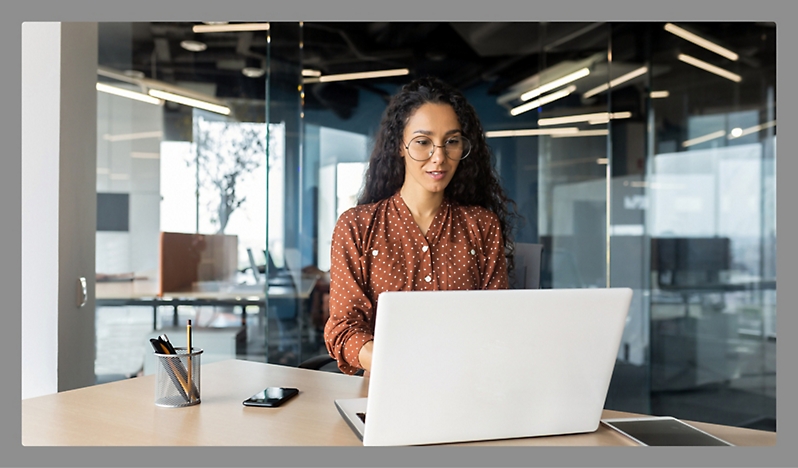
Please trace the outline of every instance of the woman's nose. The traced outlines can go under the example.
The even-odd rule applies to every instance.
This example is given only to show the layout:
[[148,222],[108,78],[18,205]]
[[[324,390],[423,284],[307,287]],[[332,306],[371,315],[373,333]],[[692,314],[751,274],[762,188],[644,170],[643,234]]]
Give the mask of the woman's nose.
[[445,150],[443,146],[433,145],[432,156],[430,157],[430,161],[438,163],[442,163],[445,162],[446,158]]

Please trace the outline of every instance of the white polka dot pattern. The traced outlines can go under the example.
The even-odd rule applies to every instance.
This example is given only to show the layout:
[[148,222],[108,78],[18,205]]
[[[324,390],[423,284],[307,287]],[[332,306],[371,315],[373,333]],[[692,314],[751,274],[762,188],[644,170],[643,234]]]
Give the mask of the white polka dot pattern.
[[398,193],[390,198],[373,204],[356,206],[341,215],[333,231],[330,278],[330,316],[325,328],[325,345],[343,373],[354,374],[360,367],[358,356],[361,347],[373,338],[374,323],[379,293],[386,291],[419,290],[440,290],[507,289],[508,281],[502,234],[498,218],[493,212],[479,206],[462,206],[444,201],[424,236],[401,197]]

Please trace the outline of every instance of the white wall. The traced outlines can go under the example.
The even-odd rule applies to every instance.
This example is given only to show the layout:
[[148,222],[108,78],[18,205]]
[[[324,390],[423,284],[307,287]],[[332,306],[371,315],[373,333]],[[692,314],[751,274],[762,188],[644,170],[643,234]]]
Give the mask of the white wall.
[[[96,103],[97,23],[26,23],[22,25],[22,348],[22,399],[94,384],[94,232],[96,224],[95,174],[96,170]],[[77,285],[79,276],[88,279],[89,298],[84,307],[78,307]]]

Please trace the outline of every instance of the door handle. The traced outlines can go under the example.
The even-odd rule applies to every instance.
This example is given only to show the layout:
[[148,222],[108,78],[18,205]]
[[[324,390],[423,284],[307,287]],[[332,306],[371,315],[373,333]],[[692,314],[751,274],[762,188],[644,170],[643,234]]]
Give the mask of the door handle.
[[85,277],[78,277],[77,304],[79,308],[85,306],[88,297],[87,290],[87,282]]

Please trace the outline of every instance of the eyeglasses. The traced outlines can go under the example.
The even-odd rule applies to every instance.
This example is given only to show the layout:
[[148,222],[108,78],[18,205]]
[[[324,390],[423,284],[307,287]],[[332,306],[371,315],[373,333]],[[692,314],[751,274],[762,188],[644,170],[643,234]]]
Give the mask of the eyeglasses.
[[430,159],[433,155],[436,148],[443,148],[446,157],[453,160],[461,160],[467,157],[471,149],[471,144],[469,140],[462,136],[459,135],[450,137],[445,140],[443,145],[435,145],[429,137],[425,136],[418,136],[414,138],[405,146],[411,158],[417,161],[425,161]]

